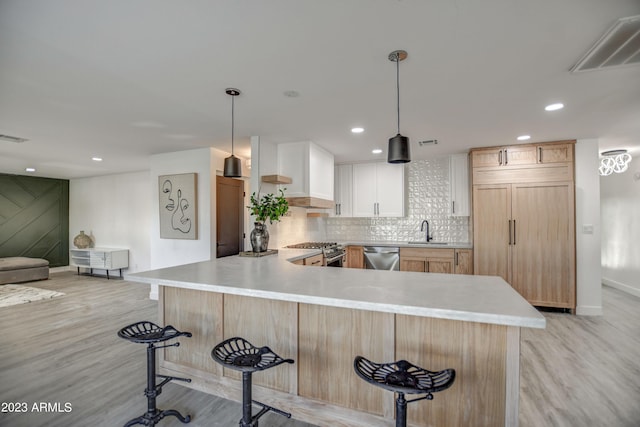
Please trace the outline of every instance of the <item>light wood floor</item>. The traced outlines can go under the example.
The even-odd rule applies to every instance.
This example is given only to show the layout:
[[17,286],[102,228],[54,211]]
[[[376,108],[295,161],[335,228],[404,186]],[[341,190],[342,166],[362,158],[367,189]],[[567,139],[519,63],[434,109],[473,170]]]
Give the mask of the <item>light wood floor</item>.
[[[0,402],[27,402],[30,412],[19,414],[0,413],[0,427],[48,427],[119,426],[146,411],[146,400],[143,394],[145,379],[145,347],[119,339],[115,333],[121,327],[142,319],[155,321],[157,317],[157,302],[148,300],[147,286],[119,280],[85,277],[66,272],[52,274],[52,280],[32,283],[32,286],[65,292],[64,297],[0,309]],[[640,423],[640,299],[606,287],[603,294],[605,315],[601,317],[582,317],[546,312],[547,330],[522,329],[520,422],[522,427],[600,426],[613,427],[638,427]],[[166,385],[157,402],[160,408],[174,408],[194,417],[189,426],[237,426],[241,411],[239,403],[221,399],[171,383]],[[261,419],[260,425],[267,427],[313,427],[306,423],[269,414]],[[31,413],[33,403],[71,404],[72,410],[67,413]],[[185,425],[167,417],[160,425],[168,427]]]

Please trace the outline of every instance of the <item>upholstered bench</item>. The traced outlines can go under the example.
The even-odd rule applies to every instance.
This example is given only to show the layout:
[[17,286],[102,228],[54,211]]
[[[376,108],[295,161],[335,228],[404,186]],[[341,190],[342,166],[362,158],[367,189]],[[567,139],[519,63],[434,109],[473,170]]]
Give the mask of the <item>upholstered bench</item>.
[[40,280],[44,280],[49,278],[49,261],[44,259],[23,257],[5,257],[0,259],[0,285],[10,283],[16,283]]

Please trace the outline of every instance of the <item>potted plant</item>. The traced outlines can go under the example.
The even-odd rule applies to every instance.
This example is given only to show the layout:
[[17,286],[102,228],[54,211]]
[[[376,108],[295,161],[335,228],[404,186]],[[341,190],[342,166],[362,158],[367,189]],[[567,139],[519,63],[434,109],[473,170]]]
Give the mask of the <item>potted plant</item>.
[[250,197],[250,205],[247,207],[255,218],[254,228],[250,235],[250,241],[252,246],[253,252],[264,252],[268,249],[269,234],[266,227],[267,218],[271,224],[275,221],[280,221],[280,218],[288,212],[289,205],[285,198],[283,189],[279,189],[279,195],[267,194],[261,197],[254,192]]

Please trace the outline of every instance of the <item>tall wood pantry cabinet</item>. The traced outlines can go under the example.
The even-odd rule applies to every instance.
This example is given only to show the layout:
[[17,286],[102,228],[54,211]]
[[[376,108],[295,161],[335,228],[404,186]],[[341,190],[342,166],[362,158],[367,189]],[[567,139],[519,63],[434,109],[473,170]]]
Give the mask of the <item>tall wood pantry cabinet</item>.
[[573,154],[575,141],[517,145],[513,147],[494,147],[471,150],[473,197],[474,273],[482,275],[497,275],[502,277],[533,305],[563,308],[575,310],[575,210]]

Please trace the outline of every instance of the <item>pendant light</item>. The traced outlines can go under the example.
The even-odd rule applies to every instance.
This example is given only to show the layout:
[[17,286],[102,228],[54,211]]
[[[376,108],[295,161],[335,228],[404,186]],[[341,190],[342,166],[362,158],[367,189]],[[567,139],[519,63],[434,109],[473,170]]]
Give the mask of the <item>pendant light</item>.
[[396,78],[397,88],[397,120],[398,126],[397,135],[389,139],[388,148],[388,163],[405,163],[410,162],[410,153],[409,138],[401,135],[400,132],[400,105],[399,82],[399,62],[407,58],[407,52],[403,50],[397,50],[390,53],[388,57],[389,61],[396,62],[397,80]]
[[234,101],[236,96],[240,95],[240,90],[233,88],[228,88],[224,91],[229,95],[232,96],[232,116],[231,114],[232,122],[232,130],[231,134],[232,138],[232,153],[230,157],[225,158],[224,164],[223,177],[229,177],[234,178],[241,177],[242,175],[241,159],[236,157],[234,154]]

